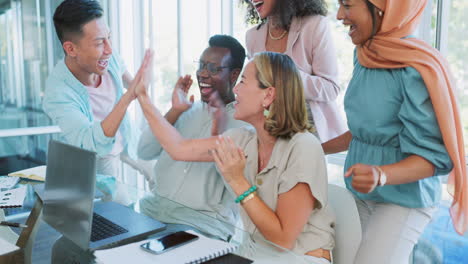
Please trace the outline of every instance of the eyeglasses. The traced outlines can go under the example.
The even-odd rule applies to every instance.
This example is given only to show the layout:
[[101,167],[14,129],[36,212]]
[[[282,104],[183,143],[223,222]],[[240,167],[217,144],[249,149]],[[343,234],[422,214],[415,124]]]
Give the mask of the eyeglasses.
[[201,72],[202,70],[206,68],[210,75],[215,75],[219,73],[222,69],[226,68],[230,68],[230,66],[218,66],[214,63],[208,63],[201,61],[196,61],[197,64],[198,62],[198,67],[197,72]]

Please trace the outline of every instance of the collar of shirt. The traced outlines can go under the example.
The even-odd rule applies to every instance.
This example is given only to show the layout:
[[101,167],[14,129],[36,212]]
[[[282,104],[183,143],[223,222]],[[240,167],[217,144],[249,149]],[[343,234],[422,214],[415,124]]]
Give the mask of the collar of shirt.
[[[68,85],[76,92],[81,96],[85,96],[88,94],[87,90],[83,84],[74,76],[68,68],[65,63],[65,58],[63,58],[63,59],[59,61],[56,68],[58,77],[59,76],[61,76],[61,79]],[[113,80],[116,80],[118,75],[117,73],[117,69],[112,65],[109,62],[108,71],[112,77]]]

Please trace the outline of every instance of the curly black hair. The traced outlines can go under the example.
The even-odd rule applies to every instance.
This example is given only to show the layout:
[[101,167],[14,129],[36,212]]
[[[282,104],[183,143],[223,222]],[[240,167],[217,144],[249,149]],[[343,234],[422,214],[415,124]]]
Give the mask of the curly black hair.
[[[274,9],[273,13],[278,16],[278,20],[279,26],[288,31],[294,17],[301,17],[317,15],[321,15],[326,16],[328,11],[327,6],[325,0],[277,0]],[[247,5],[246,24],[259,24],[261,25],[266,22],[266,19],[261,19],[258,15],[253,5],[250,0],[240,0],[240,4]]]

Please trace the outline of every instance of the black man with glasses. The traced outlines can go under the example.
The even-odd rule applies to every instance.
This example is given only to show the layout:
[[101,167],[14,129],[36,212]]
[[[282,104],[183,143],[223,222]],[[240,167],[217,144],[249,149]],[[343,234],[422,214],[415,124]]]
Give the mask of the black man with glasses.
[[[197,66],[196,74],[202,100],[194,102],[193,95],[189,100],[186,95],[193,81],[189,75],[180,77],[174,89],[171,108],[165,115],[166,119],[186,138],[202,138],[222,133],[224,129],[240,127],[248,124],[233,119],[235,98],[233,89],[243,67],[245,56],[245,51],[241,44],[233,37],[225,35],[214,35],[209,40],[209,46],[203,52],[199,60],[195,62]],[[154,180],[152,190],[156,194],[177,202],[213,217],[221,219],[230,224],[225,226],[212,226],[200,227],[201,229],[209,228],[210,233],[217,234],[219,238],[227,239],[234,234],[233,226],[238,218],[238,210],[234,202],[235,198],[233,194],[227,190],[222,179],[217,170],[214,163],[174,161],[158,142],[148,127],[145,128],[138,145],[138,157],[147,160],[158,159],[154,167]],[[160,205],[156,199],[150,198],[141,201],[140,205],[143,212],[157,219],[165,220],[161,208],[166,205]],[[189,219],[187,215],[180,216],[171,215],[170,219]],[[170,211],[175,214],[181,211],[176,208],[169,210],[165,207],[164,214]],[[225,120],[220,124],[215,120]]]

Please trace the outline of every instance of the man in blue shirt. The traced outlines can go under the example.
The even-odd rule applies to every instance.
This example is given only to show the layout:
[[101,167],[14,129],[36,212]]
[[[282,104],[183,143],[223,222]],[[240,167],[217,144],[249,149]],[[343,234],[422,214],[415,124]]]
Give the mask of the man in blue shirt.
[[[114,176],[118,174],[119,154],[126,149],[131,156],[135,157],[135,152],[128,148],[137,146],[135,141],[137,136],[130,125],[126,112],[129,105],[136,98],[132,84],[133,78],[126,69],[121,59],[112,49],[110,41],[110,31],[103,17],[103,10],[98,1],[90,0],[66,0],[57,7],[53,18],[56,31],[65,53],[64,59],[58,62],[47,80],[43,104],[44,111],[61,129],[61,139],[65,142],[79,147],[97,152],[98,156],[97,168],[99,173]],[[125,92],[123,86],[129,87]]]
[[[225,35],[215,35],[210,38],[209,47],[204,50],[198,63],[197,79],[202,101],[192,103],[185,97],[191,84],[190,76],[181,77],[175,87],[172,100],[172,107],[164,117],[186,138],[205,138],[217,133],[221,134],[223,129],[235,128],[248,125],[244,122],[233,119],[235,98],[233,89],[243,67],[245,56],[245,51],[241,44],[233,37]],[[207,221],[206,227],[200,225],[205,221],[197,221],[199,229],[209,229],[209,233],[216,234],[220,237],[226,239],[233,234],[233,226],[236,221],[238,213],[234,203],[235,197],[226,189],[222,177],[217,171],[214,163],[202,162],[190,162],[174,161],[156,139],[148,126],[143,132],[138,145],[138,157],[148,160],[157,158],[158,160],[154,168],[155,184],[153,190],[156,194],[201,212],[205,215],[223,220],[231,225],[214,225],[212,221]],[[177,208],[170,210],[166,209],[176,203],[164,204],[156,199],[146,199],[140,202],[140,206],[143,212],[156,218],[164,221],[167,213],[172,214],[168,220],[181,219],[181,223],[186,219],[200,218],[200,214],[186,215],[193,213],[189,210],[181,210]],[[225,113],[225,118],[213,118],[213,114]],[[223,125],[213,125],[213,120],[224,120]],[[215,108],[212,103],[214,98],[218,98]],[[160,210],[163,206],[166,210]]]

